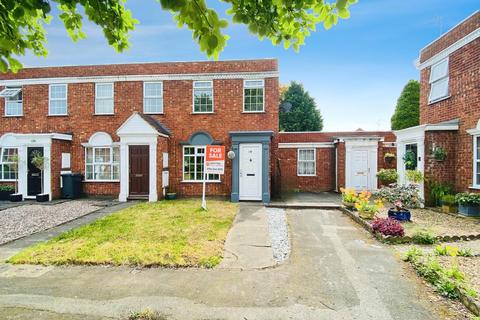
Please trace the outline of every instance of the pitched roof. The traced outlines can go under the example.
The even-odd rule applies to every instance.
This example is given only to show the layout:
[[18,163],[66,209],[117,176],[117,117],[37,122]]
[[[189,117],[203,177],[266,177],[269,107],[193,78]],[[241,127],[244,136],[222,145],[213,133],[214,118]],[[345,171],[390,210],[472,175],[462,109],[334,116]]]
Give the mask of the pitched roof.
[[158,120],[151,116],[146,114],[138,113],[142,119],[143,119],[155,129],[160,133],[166,135],[170,136],[171,135],[171,131],[163,124]]

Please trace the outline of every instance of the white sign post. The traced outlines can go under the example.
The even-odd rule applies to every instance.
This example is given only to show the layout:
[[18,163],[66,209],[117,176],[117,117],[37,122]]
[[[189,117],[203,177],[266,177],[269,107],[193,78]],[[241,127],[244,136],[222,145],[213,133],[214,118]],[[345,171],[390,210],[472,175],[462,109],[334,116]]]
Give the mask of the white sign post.
[[205,195],[206,197],[206,181],[209,174],[224,174],[225,160],[225,146],[218,146],[208,145],[205,150],[204,173],[203,181],[202,202],[202,209],[207,210],[206,200]]

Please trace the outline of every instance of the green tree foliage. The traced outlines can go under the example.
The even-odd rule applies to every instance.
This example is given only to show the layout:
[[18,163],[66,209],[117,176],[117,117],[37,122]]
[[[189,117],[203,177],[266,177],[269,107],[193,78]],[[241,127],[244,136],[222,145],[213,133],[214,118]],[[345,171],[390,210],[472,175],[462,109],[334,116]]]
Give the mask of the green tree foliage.
[[[39,56],[47,56],[45,45],[47,41],[44,26],[52,20],[51,5],[55,4],[60,11],[59,16],[72,40],[77,41],[86,37],[81,28],[85,17],[102,28],[107,42],[120,52],[129,47],[129,32],[133,30],[138,21],[133,18],[130,10],[125,8],[125,0],[0,0],[0,71],[5,72],[9,70],[15,72],[23,66],[15,57],[25,55],[28,50]],[[320,22],[327,30],[337,23],[339,18],[346,19],[350,17],[349,6],[358,0],[222,0],[231,5],[227,13],[235,23],[241,23],[247,25],[250,31],[261,39],[267,38],[275,45],[283,44],[285,48],[293,47],[296,51]],[[163,10],[171,12],[179,27],[186,27],[192,31],[193,38],[198,42],[200,49],[210,57],[217,58],[226,45],[228,37],[223,31],[228,25],[227,20],[220,18],[215,10],[207,7],[205,0],[157,0]]]
[[280,130],[289,132],[308,131],[321,131],[323,128],[323,120],[319,110],[316,105],[315,101],[303,87],[300,83],[292,82],[288,88],[284,91],[282,95],[280,112],[279,116],[280,120]]
[[419,82],[415,80],[410,80],[405,86],[402,91],[397,103],[395,111],[391,119],[391,126],[392,130],[399,130],[419,125],[419,108],[420,86]]

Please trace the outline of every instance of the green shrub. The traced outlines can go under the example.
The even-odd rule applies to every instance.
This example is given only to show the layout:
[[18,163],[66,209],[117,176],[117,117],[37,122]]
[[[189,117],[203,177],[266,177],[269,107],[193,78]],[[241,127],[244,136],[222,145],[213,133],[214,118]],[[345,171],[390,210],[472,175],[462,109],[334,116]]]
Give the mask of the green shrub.
[[0,185],[0,191],[13,191],[14,189],[15,188],[11,185]]
[[430,231],[426,230],[416,231],[412,236],[412,241],[417,244],[432,244],[436,243],[437,239],[436,238]]
[[417,247],[416,246],[412,246],[405,254],[403,258],[404,261],[415,262],[417,261],[419,257],[420,257],[423,255],[423,251]]
[[450,194],[447,194],[443,196],[442,195],[441,200],[443,205],[445,205],[452,206],[456,204],[455,200],[455,196]]
[[459,255],[459,248],[454,246],[442,246],[438,245],[440,246],[436,246],[434,251],[436,255],[443,256],[455,256]]
[[406,176],[408,181],[414,183],[421,183],[424,179],[423,173],[421,171],[417,170],[406,170]]
[[443,196],[449,194],[453,194],[454,190],[453,185],[451,184],[433,181],[429,182],[428,183],[430,192],[429,193],[430,196],[429,199],[430,200],[429,205],[434,206],[438,206],[442,204],[440,202]]
[[457,203],[463,205],[480,205],[480,194],[474,193],[458,193],[455,197],[456,204]]
[[468,248],[463,248],[458,251],[458,256],[465,257],[473,257],[473,254],[472,249]]
[[398,174],[396,170],[394,169],[380,169],[382,170],[378,171],[376,175],[380,181],[387,184],[396,182],[398,178]]

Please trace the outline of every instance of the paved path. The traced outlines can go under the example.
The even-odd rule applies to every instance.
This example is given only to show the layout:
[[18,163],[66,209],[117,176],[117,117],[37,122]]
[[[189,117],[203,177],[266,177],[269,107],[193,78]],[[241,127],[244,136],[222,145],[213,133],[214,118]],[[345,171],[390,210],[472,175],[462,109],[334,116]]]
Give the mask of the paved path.
[[391,320],[437,319],[434,310],[415,283],[408,280],[409,275],[405,274],[391,250],[379,244],[338,211],[318,210],[288,210],[288,216],[292,234],[292,253],[289,261],[279,267],[262,270],[240,270],[218,269],[211,270],[173,269],[141,269],[102,267],[55,267],[43,272],[32,270],[12,270],[13,266],[4,266],[4,272],[0,271],[0,314],[19,314],[30,309],[40,309],[49,315],[48,319],[65,319],[65,314],[83,315],[85,319],[123,316],[132,310],[138,311],[147,308],[159,310],[170,319],[260,319],[372,319]]

